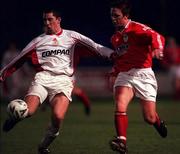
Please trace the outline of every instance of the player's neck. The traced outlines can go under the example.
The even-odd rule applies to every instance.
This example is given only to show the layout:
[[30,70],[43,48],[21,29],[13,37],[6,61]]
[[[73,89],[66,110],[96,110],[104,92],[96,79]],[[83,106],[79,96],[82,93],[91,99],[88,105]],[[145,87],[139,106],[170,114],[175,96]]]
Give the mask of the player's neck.
[[117,28],[116,26],[116,31],[122,32],[124,30],[125,26],[118,26]]
[[58,27],[55,32],[55,34],[57,34],[61,33],[62,29],[61,27]]
[[125,28],[127,28],[131,20],[130,19],[126,19],[128,20],[125,20],[123,24],[117,27],[116,26],[116,31],[123,32]]

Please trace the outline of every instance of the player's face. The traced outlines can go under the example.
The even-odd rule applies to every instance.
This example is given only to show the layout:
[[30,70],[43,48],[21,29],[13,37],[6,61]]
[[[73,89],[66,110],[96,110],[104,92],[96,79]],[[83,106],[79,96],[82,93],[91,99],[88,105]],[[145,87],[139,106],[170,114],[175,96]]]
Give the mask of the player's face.
[[122,9],[116,8],[111,8],[111,17],[112,23],[113,23],[115,27],[121,27],[126,25],[126,22],[128,18],[126,17],[128,16],[124,16],[121,10]]
[[46,34],[55,34],[59,32],[61,28],[60,25],[61,18],[59,17],[54,16],[53,13],[44,13],[43,16],[44,25],[44,29]]

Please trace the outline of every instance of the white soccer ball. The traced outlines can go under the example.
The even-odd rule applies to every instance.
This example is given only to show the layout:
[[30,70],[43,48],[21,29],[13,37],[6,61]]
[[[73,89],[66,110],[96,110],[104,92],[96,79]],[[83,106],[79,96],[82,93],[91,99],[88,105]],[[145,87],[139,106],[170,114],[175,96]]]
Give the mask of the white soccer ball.
[[17,119],[21,119],[25,118],[28,114],[28,107],[25,101],[24,101],[20,99],[16,99],[14,100],[13,100],[9,103],[7,107],[7,111],[10,117],[13,118]]

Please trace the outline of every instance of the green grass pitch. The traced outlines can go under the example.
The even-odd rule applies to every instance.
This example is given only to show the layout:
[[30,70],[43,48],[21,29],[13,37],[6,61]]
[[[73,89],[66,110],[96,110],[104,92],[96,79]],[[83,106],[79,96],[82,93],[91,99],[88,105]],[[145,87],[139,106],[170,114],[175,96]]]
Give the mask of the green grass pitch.
[[[62,129],[59,136],[55,141],[50,147],[53,154],[113,154],[117,153],[110,150],[108,142],[112,139],[115,134],[113,119],[114,105],[113,100],[110,99],[106,100],[94,100],[92,103],[92,112],[89,117],[85,115],[83,109],[83,105],[79,102],[72,102],[69,109],[64,121]],[[174,102],[168,99],[160,99],[157,104],[157,108],[159,113],[162,118],[166,120],[167,125],[168,129],[168,136],[165,140],[159,136],[153,127],[147,124],[143,120],[140,106],[137,100],[133,102],[129,105],[128,114],[129,119],[128,136],[128,146],[129,154],[180,154],[180,102]],[[16,126],[13,130],[8,133],[4,133],[1,128],[0,142],[1,154],[37,154],[37,146],[43,135],[50,119],[50,109],[48,108],[44,113],[40,110],[32,117],[23,121]],[[2,123],[6,117],[5,110],[5,105],[1,104],[1,115],[0,119]]]

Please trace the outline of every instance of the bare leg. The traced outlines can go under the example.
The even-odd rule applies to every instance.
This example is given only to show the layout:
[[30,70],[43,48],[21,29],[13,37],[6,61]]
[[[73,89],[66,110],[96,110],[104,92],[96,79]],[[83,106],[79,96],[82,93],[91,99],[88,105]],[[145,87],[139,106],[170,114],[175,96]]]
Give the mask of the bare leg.
[[133,89],[129,87],[116,87],[115,92],[115,97],[116,109],[114,117],[116,130],[117,136],[117,137],[110,142],[110,147],[111,145],[112,150],[117,151],[121,153],[126,154],[127,152],[126,142],[127,138],[128,119],[127,113],[127,109],[128,105],[130,102],[134,95]]
[[141,105],[143,113],[144,120],[148,123],[154,126],[156,130],[157,130],[161,137],[163,137],[163,138],[167,136],[167,129],[165,124],[163,120],[161,120],[156,110],[156,103],[152,101],[141,100]]
[[80,88],[76,86],[73,88],[73,93],[72,91],[73,95],[77,96],[78,100],[79,98],[80,100],[83,104],[85,109],[85,112],[88,116],[90,114],[91,106],[90,100],[89,99],[86,93]]
[[65,115],[67,111],[69,105],[69,101],[65,95],[61,93],[55,96],[50,104],[52,108],[52,120],[46,132],[44,137],[39,145],[39,150],[40,154],[42,152],[40,151],[47,150],[48,147],[54,140],[59,134],[59,130],[61,126]]

